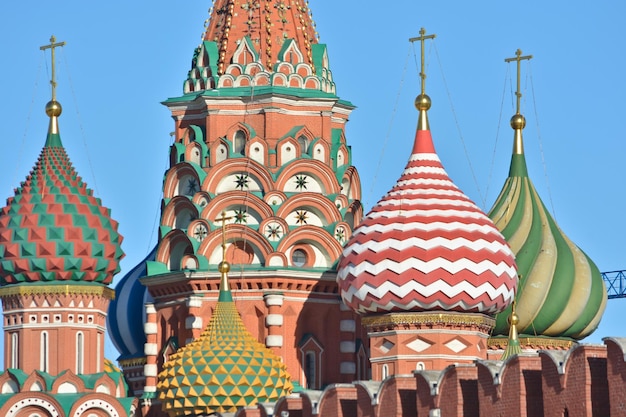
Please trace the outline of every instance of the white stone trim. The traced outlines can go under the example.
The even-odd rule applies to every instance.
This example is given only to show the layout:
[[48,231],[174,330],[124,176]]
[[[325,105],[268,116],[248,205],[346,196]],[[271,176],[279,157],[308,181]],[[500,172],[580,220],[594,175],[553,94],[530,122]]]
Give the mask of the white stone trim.
[[17,416],[22,409],[32,405],[37,407],[42,408],[48,411],[52,417],[58,417],[60,416],[59,412],[53,404],[43,399],[37,398],[25,398],[12,406],[8,411],[6,417],[10,417]]
[[354,341],[342,341],[340,344],[340,352],[343,353],[355,353],[356,349],[356,345]]
[[267,327],[272,326],[282,326],[284,321],[284,318],[282,314],[268,314],[265,319],[265,323]]
[[144,375],[147,377],[156,377],[158,373],[157,370],[157,365],[155,364],[145,364],[144,367]]
[[284,299],[284,295],[280,294],[265,294],[264,297],[266,306],[268,307],[273,306],[282,306],[283,304]]
[[355,332],[356,330],[356,321],[352,319],[347,319],[345,320],[341,320],[340,323],[340,331],[345,332]]
[[144,333],[147,335],[156,335],[157,333],[157,325],[158,324],[149,322],[144,324]]
[[353,362],[341,362],[340,367],[340,373],[343,374],[356,374],[356,364]]
[[265,343],[267,347],[282,347],[283,345],[283,336],[281,335],[267,335],[265,339]]
[[158,347],[156,343],[145,343],[144,346],[144,354],[147,355],[157,355],[158,353]]

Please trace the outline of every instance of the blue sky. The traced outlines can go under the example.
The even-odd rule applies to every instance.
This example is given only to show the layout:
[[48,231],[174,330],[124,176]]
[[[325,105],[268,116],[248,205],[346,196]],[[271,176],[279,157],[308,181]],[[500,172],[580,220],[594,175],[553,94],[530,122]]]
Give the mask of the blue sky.
[[[484,210],[490,209],[507,175],[513,135],[508,121],[514,112],[515,65],[503,63],[519,49],[535,58],[522,64],[522,111],[528,120],[524,135],[529,172],[537,189],[564,232],[594,260],[602,272],[626,268],[626,232],[623,158],[626,153],[626,125],[622,120],[626,105],[625,56],[620,47],[626,36],[626,3],[617,1],[525,1],[441,2],[345,0],[337,2],[310,0],[321,43],[326,43],[339,96],[357,105],[346,130],[353,153],[353,163],[361,173],[364,206],[368,209],[397,181],[411,151],[417,115],[412,103],[419,91],[418,48],[414,52],[407,39],[417,36],[421,26],[438,37],[427,46],[427,92],[434,102],[429,114],[436,149],[452,180]],[[44,142],[48,121],[43,109],[49,98],[49,56],[38,50],[53,34],[68,45],[58,54],[58,98],[64,108],[60,121],[62,139],[75,167],[119,222],[126,254],[119,278],[145,256],[156,240],[161,187],[174,122],[161,101],[180,94],[194,49],[199,43],[211,0],[131,2],[121,0],[44,2],[4,2],[0,7],[0,35],[2,49],[0,122],[4,151],[0,153],[0,200],[6,199],[30,171]],[[626,336],[620,317],[626,312],[625,300],[611,300],[599,329],[587,341],[596,343],[606,336]]]

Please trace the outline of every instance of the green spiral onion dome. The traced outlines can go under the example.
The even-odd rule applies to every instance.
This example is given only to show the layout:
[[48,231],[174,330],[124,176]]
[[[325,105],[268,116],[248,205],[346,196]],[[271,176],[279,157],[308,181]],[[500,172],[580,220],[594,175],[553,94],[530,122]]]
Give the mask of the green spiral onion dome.
[[[510,122],[515,132],[515,144],[508,178],[489,215],[507,240],[515,254],[520,281],[516,298],[516,311],[519,321],[517,328],[522,335],[570,338],[578,340],[588,336],[597,328],[606,306],[607,294],[600,272],[592,260],[563,233],[544,205],[528,176],[522,141],[522,130],[526,122],[521,114],[516,114]],[[508,319],[511,314],[511,305],[498,316],[493,335],[509,335]]]
[[30,282],[79,281],[109,284],[120,269],[119,262],[124,255],[121,248],[122,237],[117,230],[118,225],[110,216],[110,210],[102,206],[101,202],[76,173],[62,145],[56,118],[62,113],[59,102],[51,101],[45,110],[51,118],[47,139],[35,166],[27,177],[15,191],[15,195],[7,200],[7,206],[0,211],[0,286]]
[[[180,349],[165,362],[162,372],[158,376],[157,390],[164,409],[170,416],[187,415],[202,415],[214,413],[232,413],[243,407],[250,406],[263,402],[276,402],[280,397],[290,394],[293,387],[285,365],[280,358],[259,342],[247,331],[236,308],[229,290],[221,290],[216,308],[207,327],[198,339]],[[227,280],[223,279],[222,289],[227,285]]]

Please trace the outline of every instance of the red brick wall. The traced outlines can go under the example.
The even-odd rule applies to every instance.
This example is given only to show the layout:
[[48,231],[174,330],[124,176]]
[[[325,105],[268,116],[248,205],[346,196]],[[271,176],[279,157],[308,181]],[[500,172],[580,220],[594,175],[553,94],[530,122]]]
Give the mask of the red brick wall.
[[378,406],[375,414],[380,417],[387,417],[391,416],[404,417],[414,417],[417,415],[416,404],[416,379],[412,376],[394,376],[384,380],[380,390]]
[[609,391],[610,411],[610,415],[615,416],[626,416],[626,368],[624,346],[622,343],[626,343],[626,339],[621,339],[605,338],[604,342],[607,348],[607,387]]

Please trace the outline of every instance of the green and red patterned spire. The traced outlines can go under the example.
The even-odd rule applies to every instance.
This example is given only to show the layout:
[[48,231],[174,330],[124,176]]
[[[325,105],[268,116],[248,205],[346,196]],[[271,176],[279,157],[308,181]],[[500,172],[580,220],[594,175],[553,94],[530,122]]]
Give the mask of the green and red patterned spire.
[[214,413],[232,413],[243,407],[265,402],[275,402],[280,398],[291,393],[293,386],[285,365],[280,358],[254,338],[245,327],[234,303],[228,281],[229,264],[225,259],[226,244],[225,237],[225,221],[228,219],[223,211],[221,219],[222,223],[222,261],[219,265],[221,276],[219,297],[216,308],[207,327],[198,339],[180,349],[164,363],[157,387],[164,409],[170,416],[187,415],[202,415]]
[[[56,98],[53,64],[52,87],[52,99],[46,106],[46,114],[51,118],[46,141],[34,168],[0,212],[0,285],[6,285],[30,282],[81,281],[109,284],[120,269],[119,262],[124,255],[120,245],[123,237],[117,232],[118,223],[110,218],[110,210],[102,206],[100,199],[94,197],[92,192],[74,170],[62,144],[58,126],[58,119],[63,110]],[[52,50],[64,43],[56,44],[53,36],[51,43]]]
[[[516,297],[517,329],[522,336],[543,336],[581,339],[592,333],[598,326],[606,305],[607,295],[600,272],[592,260],[564,234],[546,208],[528,176],[522,140],[522,131],[526,123],[524,116],[520,113],[519,62],[531,56],[522,56],[518,49],[516,58],[511,58],[506,61],[517,61],[518,69],[517,113],[511,118],[511,125],[515,132],[513,154],[508,178],[489,215],[505,237],[516,255],[520,284]],[[498,315],[493,335],[507,335],[509,331],[508,319],[511,314],[511,307]]]

